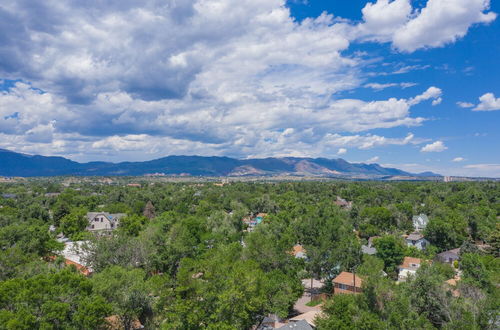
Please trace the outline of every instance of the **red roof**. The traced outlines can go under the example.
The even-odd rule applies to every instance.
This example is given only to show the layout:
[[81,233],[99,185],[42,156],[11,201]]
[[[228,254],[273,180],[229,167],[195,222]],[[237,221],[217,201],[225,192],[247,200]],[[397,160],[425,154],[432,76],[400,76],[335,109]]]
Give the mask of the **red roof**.
[[355,283],[357,288],[361,288],[363,280],[361,278],[354,274],[349,272],[341,272],[333,281],[333,283],[343,284],[345,285],[354,286],[354,280],[355,278]]

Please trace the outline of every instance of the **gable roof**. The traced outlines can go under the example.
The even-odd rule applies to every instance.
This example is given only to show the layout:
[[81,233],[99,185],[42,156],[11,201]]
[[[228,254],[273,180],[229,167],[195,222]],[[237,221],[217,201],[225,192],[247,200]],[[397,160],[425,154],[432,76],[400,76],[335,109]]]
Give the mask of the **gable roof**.
[[87,214],[87,218],[90,222],[92,220],[97,216],[101,215],[105,217],[111,222],[116,222],[120,219],[126,216],[126,214],[125,213],[121,213],[111,214],[107,212],[88,212]]
[[438,256],[450,255],[450,254],[458,256],[460,252],[460,248],[454,248],[456,249],[447,250],[449,251],[444,251],[438,254]]
[[354,280],[355,278],[355,283],[357,288],[361,288],[363,280],[361,278],[354,274],[349,272],[341,272],[333,281],[333,283],[343,284],[345,285],[354,286]]
[[406,241],[407,240],[417,241],[425,238],[424,237],[422,234],[418,233],[412,233],[406,237]]
[[362,253],[370,255],[372,255],[376,254],[377,251],[375,247],[368,245],[362,245],[361,247]]
[[[406,257],[405,256],[402,265],[399,266],[399,268],[410,269],[414,270],[416,269],[421,265],[422,261],[420,258]],[[417,267],[412,266],[412,264],[413,264],[417,264],[419,266]]]

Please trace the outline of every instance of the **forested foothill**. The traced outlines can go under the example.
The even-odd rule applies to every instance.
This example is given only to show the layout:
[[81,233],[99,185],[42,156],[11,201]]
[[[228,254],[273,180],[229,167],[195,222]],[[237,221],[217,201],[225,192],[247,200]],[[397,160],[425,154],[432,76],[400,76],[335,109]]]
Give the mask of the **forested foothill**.
[[[116,180],[99,178],[82,180],[78,179],[52,178],[0,183],[0,329],[129,329],[141,327],[148,329],[264,329],[263,320],[271,316],[284,322],[295,315],[294,304],[304,293],[303,278],[322,280],[325,300],[314,322],[317,329],[499,329],[500,237],[500,184],[496,182],[345,182],[341,181],[309,182],[163,182],[137,178]],[[117,227],[104,233],[89,232],[88,212],[126,213]],[[335,294],[332,281],[342,272],[352,272],[363,279],[361,294]],[[404,238],[414,232],[413,216],[425,214],[430,220],[420,234],[430,243],[423,250],[408,245]],[[398,270],[406,256],[423,261],[419,269],[404,281],[398,280]],[[79,242],[80,264],[66,261],[63,252],[68,242]],[[438,261],[437,254],[459,248],[458,259],[448,263]],[[259,224],[246,222],[260,213],[266,215]],[[362,247],[373,243],[375,253],[362,253]],[[304,256],[299,258],[292,252],[299,245]]]

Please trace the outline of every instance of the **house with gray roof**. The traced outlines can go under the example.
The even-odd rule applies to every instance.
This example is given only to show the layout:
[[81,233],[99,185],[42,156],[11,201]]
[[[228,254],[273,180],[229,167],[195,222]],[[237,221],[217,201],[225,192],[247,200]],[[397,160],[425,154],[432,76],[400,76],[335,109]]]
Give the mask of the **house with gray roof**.
[[111,214],[107,212],[88,212],[87,215],[88,223],[87,230],[93,232],[107,232],[115,230],[119,225],[119,220],[127,215],[123,213]]
[[405,241],[407,245],[407,246],[416,248],[419,250],[425,250],[426,248],[430,243],[422,234],[418,233],[413,233],[405,237]]
[[441,262],[444,263],[453,264],[454,262],[455,261],[459,259],[460,248],[455,248],[457,249],[454,249],[442,252],[438,254],[437,253],[436,259]]

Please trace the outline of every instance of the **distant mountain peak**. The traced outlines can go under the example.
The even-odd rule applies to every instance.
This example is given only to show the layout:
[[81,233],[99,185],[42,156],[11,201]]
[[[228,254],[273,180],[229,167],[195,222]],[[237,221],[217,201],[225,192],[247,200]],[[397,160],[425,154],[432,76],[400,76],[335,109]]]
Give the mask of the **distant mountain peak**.
[[202,156],[168,156],[150,161],[113,163],[103,162],[78,163],[62,157],[33,156],[0,149],[0,175],[7,176],[49,176],[68,175],[91,176],[140,176],[152,173],[163,173],[167,175],[214,176],[262,176],[285,175],[301,176],[375,179],[393,176],[408,177],[439,176],[431,172],[413,174],[397,169],[383,167],[377,164],[350,163],[343,159],[284,157],[279,158],[271,157],[260,159],[245,159],[241,160],[223,156],[206,157]]

